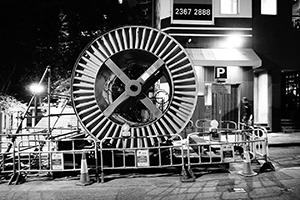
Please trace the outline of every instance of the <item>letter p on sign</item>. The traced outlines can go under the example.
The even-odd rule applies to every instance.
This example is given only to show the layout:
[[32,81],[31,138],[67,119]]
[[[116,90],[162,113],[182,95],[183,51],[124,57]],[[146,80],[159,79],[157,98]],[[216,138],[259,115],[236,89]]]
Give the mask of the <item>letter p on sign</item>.
[[227,77],[227,67],[215,67],[215,78],[218,79],[226,79]]

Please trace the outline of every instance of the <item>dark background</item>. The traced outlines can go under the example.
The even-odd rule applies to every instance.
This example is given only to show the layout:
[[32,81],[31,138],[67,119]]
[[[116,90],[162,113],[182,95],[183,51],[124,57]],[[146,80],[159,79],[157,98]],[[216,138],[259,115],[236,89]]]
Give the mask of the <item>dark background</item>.
[[47,66],[51,66],[51,79],[53,83],[66,80],[70,77],[73,67],[80,53],[89,42],[105,32],[124,25],[151,25],[151,1],[140,4],[133,0],[127,0],[120,4],[118,0],[0,0],[0,36],[1,40],[0,47],[0,94],[6,94],[11,95],[20,100],[26,100],[31,95],[28,89],[28,85],[35,81],[39,81]]

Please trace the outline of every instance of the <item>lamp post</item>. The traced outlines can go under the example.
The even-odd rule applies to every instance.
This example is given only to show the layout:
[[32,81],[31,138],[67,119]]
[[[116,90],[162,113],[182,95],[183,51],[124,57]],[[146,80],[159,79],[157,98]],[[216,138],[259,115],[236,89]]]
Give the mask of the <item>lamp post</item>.
[[34,127],[36,125],[37,121],[37,108],[38,104],[37,100],[37,96],[43,92],[45,88],[44,87],[44,86],[38,83],[32,83],[30,86],[30,90],[34,96],[34,107],[33,114],[32,123],[32,127]]

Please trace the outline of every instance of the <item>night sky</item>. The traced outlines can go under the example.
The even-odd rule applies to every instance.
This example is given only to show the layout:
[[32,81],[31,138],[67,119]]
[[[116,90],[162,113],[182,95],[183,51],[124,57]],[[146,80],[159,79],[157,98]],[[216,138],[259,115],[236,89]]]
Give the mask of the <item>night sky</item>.
[[1,0],[0,5],[0,18],[1,34],[0,57],[0,93],[14,96],[21,99],[30,95],[26,86],[35,81],[39,81],[47,66],[50,65],[53,72],[53,80],[61,78],[67,78],[71,72],[74,64],[79,55],[86,45],[96,37],[108,30],[124,25],[136,24],[148,25],[150,21],[145,21],[140,10],[136,5],[136,1],[131,1],[129,5],[125,2],[122,6],[118,4],[118,0],[24,0]]

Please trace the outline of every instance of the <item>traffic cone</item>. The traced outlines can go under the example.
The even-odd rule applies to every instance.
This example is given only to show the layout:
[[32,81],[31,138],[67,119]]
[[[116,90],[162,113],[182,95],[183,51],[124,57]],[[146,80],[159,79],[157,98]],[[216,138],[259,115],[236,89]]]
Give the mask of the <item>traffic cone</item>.
[[85,152],[82,153],[81,166],[81,170],[80,181],[75,185],[84,186],[92,184],[92,181],[90,181],[87,167],[86,154]]
[[243,171],[240,171],[239,174],[247,177],[254,176],[258,174],[252,170],[251,167],[251,162],[249,152],[247,149],[244,154],[243,169]]

